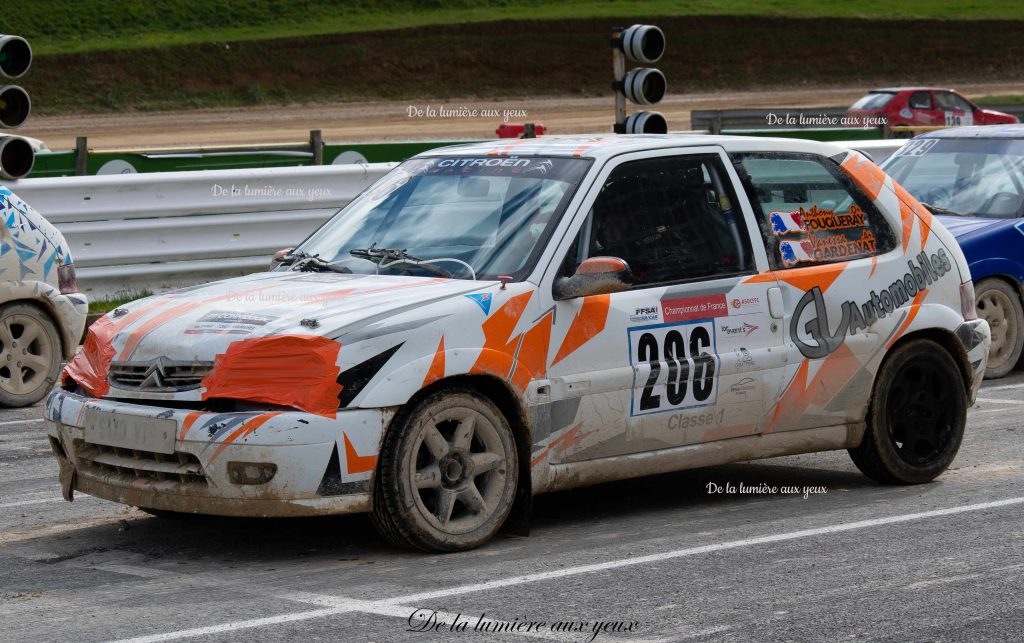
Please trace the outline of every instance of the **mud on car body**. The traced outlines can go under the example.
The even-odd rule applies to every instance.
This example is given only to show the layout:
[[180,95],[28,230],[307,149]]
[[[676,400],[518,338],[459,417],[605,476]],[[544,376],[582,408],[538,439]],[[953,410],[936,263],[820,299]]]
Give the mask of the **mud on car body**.
[[866,475],[889,484],[931,481],[949,465],[960,444],[967,406],[980,384],[989,340],[988,324],[975,318],[968,269],[954,240],[915,200],[862,155],[823,144],[790,140],[679,136],[549,138],[451,147],[414,157],[380,180],[267,272],[166,294],[125,305],[99,321],[46,404],[47,427],[68,496],[75,490],[155,511],[271,516],[369,511],[382,534],[397,543],[436,551],[480,545],[512,518],[522,523],[532,494],[660,472],[770,456],[846,448]]
[[85,295],[77,292],[76,274],[69,248],[61,233],[25,202],[4,186],[0,186],[0,407],[19,407],[31,405],[44,397],[59,377],[62,359],[72,357],[83,333],[88,305]]

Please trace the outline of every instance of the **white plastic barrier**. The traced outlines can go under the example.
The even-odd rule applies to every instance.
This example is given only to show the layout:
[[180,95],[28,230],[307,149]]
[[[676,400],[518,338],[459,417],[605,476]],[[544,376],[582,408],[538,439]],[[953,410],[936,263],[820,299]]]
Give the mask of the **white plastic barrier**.
[[269,265],[270,258],[277,250],[297,244],[343,206],[388,171],[394,163],[235,170],[226,170],[27,179],[6,184],[47,218],[66,236],[76,263],[80,288],[95,299],[124,291],[158,291],[258,271]]

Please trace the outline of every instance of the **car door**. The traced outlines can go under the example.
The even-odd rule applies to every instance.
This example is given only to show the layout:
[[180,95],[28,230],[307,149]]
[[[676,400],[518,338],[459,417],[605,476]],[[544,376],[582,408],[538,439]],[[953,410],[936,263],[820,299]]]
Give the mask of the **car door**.
[[912,125],[930,126],[941,122],[941,115],[935,110],[931,92],[926,90],[912,92],[908,97],[905,112],[901,111],[900,116],[907,119],[908,123]]
[[977,110],[976,106],[955,92],[950,92],[951,97],[957,112],[963,114],[962,119],[962,125],[986,124],[984,123],[976,123],[975,114]]
[[973,111],[966,101],[952,92],[944,91],[937,91],[933,93],[939,110],[943,113],[943,121],[936,125],[957,126],[973,125]]
[[861,313],[870,309],[863,297],[896,297],[884,289],[865,295],[879,262],[902,260],[894,230],[872,201],[835,160],[813,154],[773,153],[734,154],[743,184],[758,216],[772,218],[774,213],[787,213],[797,224],[764,234],[770,263],[783,291],[786,370],[769,418],[761,432],[775,432],[863,422],[865,410],[861,404],[847,404],[832,398],[855,380],[868,387],[872,377],[861,367],[884,343],[872,327],[873,320]]
[[[736,176],[720,147],[703,147],[679,151],[668,150],[619,156],[606,165],[558,251],[550,280],[567,278],[588,257],[611,256],[623,259],[633,271],[634,283],[627,291],[553,302],[557,328],[569,324],[562,338],[553,337],[553,345],[561,346],[549,367],[552,404],[562,406],[559,417],[573,420],[552,421],[552,432],[574,432],[550,454],[552,462],[570,462],[643,452],[752,433],[765,413],[764,368],[783,358],[781,324],[770,320],[768,303],[774,280],[751,282],[751,278],[768,267],[763,247],[749,243],[757,228],[751,223],[746,197],[734,188]],[[599,325],[601,339],[566,351]]]

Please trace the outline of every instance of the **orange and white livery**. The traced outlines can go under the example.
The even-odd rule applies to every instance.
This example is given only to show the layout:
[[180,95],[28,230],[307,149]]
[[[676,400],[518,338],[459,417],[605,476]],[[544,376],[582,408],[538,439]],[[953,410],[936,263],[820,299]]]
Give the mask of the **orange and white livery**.
[[412,158],[387,175],[266,272],[160,295],[125,305],[98,321],[46,405],[47,426],[68,498],[75,490],[153,511],[258,516],[370,512],[383,535],[400,544],[438,551],[477,546],[503,526],[523,527],[533,494],[636,476],[786,454],[847,448],[865,474],[883,483],[922,483],[940,474],[954,458],[986,363],[990,329],[974,314],[969,270],[952,236],[911,196],[862,155],[824,144],[794,140],[695,136],[552,137],[444,148]]

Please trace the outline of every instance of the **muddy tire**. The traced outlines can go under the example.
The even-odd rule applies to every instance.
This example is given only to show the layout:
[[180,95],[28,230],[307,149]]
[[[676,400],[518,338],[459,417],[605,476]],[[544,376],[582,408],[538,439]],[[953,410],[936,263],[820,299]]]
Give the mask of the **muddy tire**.
[[931,340],[914,340],[897,347],[885,360],[876,379],[867,419],[867,427],[862,444],[848,451],[856,466],[871,479],[884,484],[917,484],[933,480],[951,464],[961,444],[966,422],[966,398],[964,382],[960,369],[946,350]]
[[450,388],[435,392],[403,408],[395,418],[384,437],[374,484],[372,521],[379,532],[392,543],[402,547],[441,552],[466,550],[482,545],[499,530],[511,510],[518,482],[518,459],[514,435],[507,419],[490,400],[468,388]]
[[50,316],[35,306],[28,304],[13,303],[0,307],[0,407],[24,407],[36,403],[46,395],[58,378],[62,359],[62,345],[57,329]]
[[1020,359],[1024,345],[1024,313],[1019,293],[1013,286],[1000,279],[991,278],[982,280],[976,284],[976,307],[978,316],[988,322],[992,332],[992,341],[984,379],[994,379],[1003,377],[1015,367]]

